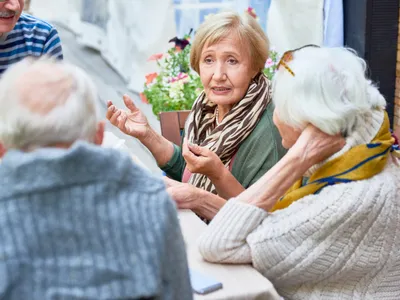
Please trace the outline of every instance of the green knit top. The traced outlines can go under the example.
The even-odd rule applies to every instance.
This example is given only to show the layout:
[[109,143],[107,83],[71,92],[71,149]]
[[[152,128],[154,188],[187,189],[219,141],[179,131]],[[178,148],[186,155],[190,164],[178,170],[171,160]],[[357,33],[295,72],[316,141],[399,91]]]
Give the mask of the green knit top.
[[[246,188],[250,186],[254,183],[282,158],[286,154],[286,150],[282,147],[280,135],[272,120],[273,116],[274,106],[271,102],[267,107],[261,118],[253,131],[240,145],[233,161],[232,170],[233,176]],[[174,145],[174,152],[172,157],[168,163],[160,168],[170,177],[180,182],[186,165],[180,146]]]

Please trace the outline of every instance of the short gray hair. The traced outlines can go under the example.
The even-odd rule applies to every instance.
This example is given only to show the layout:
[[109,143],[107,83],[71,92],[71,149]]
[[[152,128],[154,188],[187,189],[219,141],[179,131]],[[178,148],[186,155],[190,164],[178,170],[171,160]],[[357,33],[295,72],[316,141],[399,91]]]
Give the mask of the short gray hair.
[[273,80],[273,99],[279,118],[285,123],[300,130],[310,123],[328,134],[351,134],[359,118],[371,113],[373,109],[384,109],[386,102],[378,90],[366,76],[366,63],[353,50],[345,48],[327,48],[307,47],[293,53],[293,59],[286,64],[294,72],[294,76],[282,66],[277,71]]
[[58,62],[46,56],[39,59],[28,58],[12,66],[4,73],[0,83],[0,140],[7,149],[15,148],[25,150],[41,147],[58,143],[72,143],[77,140],[94,141],[99,120],[98,108],[96,104],[97,94],[93,82],[85,72],[76,66],[63,62]]

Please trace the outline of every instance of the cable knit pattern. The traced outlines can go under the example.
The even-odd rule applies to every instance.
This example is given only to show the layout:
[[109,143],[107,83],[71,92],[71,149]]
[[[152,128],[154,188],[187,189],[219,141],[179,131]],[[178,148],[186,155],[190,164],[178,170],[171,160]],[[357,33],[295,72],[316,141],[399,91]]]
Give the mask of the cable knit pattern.
[[400,299],[400,214],[399,210],[400,200],[400,173],[398,167],[391,162],[382,173],[368,180],[327,187],[318,195],[307,196],[283,210],[270,214],[254,206],[234,200],[229,201],[211,223],[199,240],[200,251],[206,260],[213,262],[238,263],[253,263],[254,267],[270,280],[281,295],[288,299]]
[[[250,263],[273,283],[278,292],[287,299],[400,299],[400,169],[390,158],[384,171],[370,179],[326,187],[317,195],[310,195],[295,202],[287,208],[270,214],[252,205],[232,199],[222,209],[213,220],[199,240],[199,249],[205,259],[212,262],[237,263]],[[368,138],[366,134],[363,138],[358,138],[357,144]]]
[[13,150],[6,154],[0,166],[0,295],[2,299],[26,299],[39,300],[66,299],[70,300],[107,299],[192,299],[184,242],[174,204],[166,192],[164,183],[133,163],[129,156],[118,151],[78,142],[70,149],[45,148],[29,153]]

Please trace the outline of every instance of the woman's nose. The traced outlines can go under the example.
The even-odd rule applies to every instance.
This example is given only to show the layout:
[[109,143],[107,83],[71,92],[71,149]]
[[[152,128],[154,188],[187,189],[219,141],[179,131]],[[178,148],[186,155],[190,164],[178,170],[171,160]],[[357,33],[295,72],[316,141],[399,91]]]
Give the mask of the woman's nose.
[[215,67],[214,72],[213,78],[216,80],[225,80],[226,78],[226,71],[222,63],[217,63]]

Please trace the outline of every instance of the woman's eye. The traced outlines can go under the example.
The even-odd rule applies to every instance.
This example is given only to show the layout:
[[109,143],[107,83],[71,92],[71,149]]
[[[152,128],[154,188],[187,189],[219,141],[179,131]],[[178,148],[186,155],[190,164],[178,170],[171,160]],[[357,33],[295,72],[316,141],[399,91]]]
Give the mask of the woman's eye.
[[228,60],[228,63],[231,64],[236,64],[239,62],[235,59],[232,59],[232,58]]
[[205,58],[204,61],[206,63],[212,63],[212,59],[210,58]]

